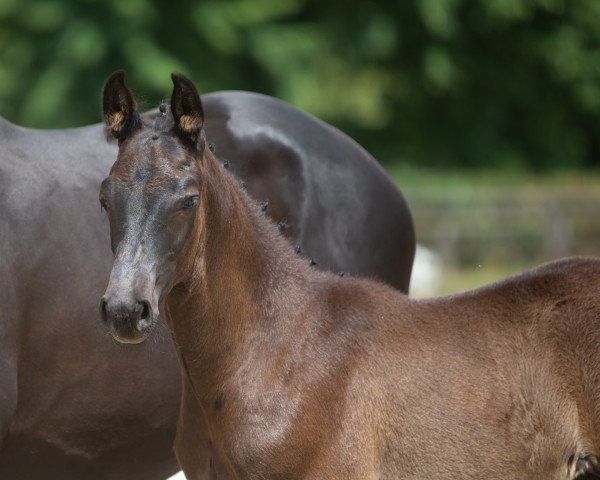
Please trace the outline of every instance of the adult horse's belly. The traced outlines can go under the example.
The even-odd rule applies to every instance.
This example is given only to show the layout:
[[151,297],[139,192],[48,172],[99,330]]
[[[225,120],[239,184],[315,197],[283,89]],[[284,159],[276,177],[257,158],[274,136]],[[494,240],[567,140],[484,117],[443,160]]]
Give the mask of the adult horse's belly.
[[[75,329],[74,335],[44,332],[43,337],[47,342],[37,341],[26,334],[31,343],[19,357],[19,373],[18,408],[0,452],[0,478],[5,479],[158,479],[165,478],[179,468],[172,454],[172,445],[179,404],[180,381],[178,367],[167,335],[161,332],[145,350],[124,349],[112,343],[99,326],[88,325],[96,318],[88,315],[85,323],[89,333],[81,327]],[[51,329],[61,316],[58,312],[43,313]],[[98,339],[106,340],[106,347],[100,345]]]
[[[98,205],[98,189],[116,156],[116,146],[106,144],[101,125],[70,130],[42,131],[22,129],[0,120],[0,381],[0,479],[29,480],[162,479],[179,469],[172,450],[179,408],[181,385],[179,367],[163,322],[147,343],[129,347],[115,344],[100,321],[98,307],[112,263],[108,225]],[[260,96],[229,92],[204,97],[209,140],[258,200],[269,202],[268,212],[275,220],[287,223],[284,232],[323,268],[378,277],[406,291],[414,252],[414,231],[404,199],[370,157],[347,137],[285,104]],[[200,445],[198,455],[208,457],[208,445]]]
[[[180,378],[178,365],[167,333],[161,325],[150,343],[139,348],[126,348],[113,342],[99,319],[98,304],[107,280],[112,260],[108,230],[97,203],[98,186],[114,152],[102,139],[102,128],[71,131],[74,147],[68,148],[71,138],[62,134],[56,139],[34,133],[30,136],[35,148],[17,138],[5,143],[0,179],[3,189],[1,223],[2,230],[0,276],[10,279],[11,297],[1,291],[3,333],[1,351],[11,351],[15,380],[0,395],[16,396],[16,405],[0,450],[0,478],[24,480],[48,479],[161,479],[176,471],[178,466],[171,451],[180,398]],[[92,138],[98,138],[95,153],[87,155],[83,148]]]

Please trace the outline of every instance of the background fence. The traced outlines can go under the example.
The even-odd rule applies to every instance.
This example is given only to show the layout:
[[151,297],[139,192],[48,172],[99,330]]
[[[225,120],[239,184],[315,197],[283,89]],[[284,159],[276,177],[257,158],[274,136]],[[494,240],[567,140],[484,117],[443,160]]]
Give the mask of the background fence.
[[431,288],[431,293],[449,293],[475,287],[548,260],[570,255],[600,255],[600,177],[592,171],[586,174],[560,173],[546,175],[457,172],[445,174],[392,168],[391,172],[407,197],[414,218],[418,242],[438,255],[443,277]]

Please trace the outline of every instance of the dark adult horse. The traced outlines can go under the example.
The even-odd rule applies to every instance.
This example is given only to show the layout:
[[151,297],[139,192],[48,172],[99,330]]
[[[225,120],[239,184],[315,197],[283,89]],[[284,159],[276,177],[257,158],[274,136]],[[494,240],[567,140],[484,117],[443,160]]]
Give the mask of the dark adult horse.
[[[152,343],[133,350],[110,342],[98,320],[98,300],[105,289],[112,261],[105,222],[98,206],[98,188],[116,154],[116,145],[107,145],[102,125],[66,130],[41,131],[22,128],[0,119],[0,385],[0,478],[14,480],[59,479],[162,479],[178,469],[172,450],[180,398],[180,374],[169,337],[161,323]],[[264,203],[264,207],[302,250],[308,260],[314,257],[317,267],[378,277],[406,292],[414,253],[414,235],[410,215],[402,196],[371,157],[342,133],[279,101],[259,95],[237,92],[224,92],[203,96],[206,115],[206,128],[220,158],[245,182],[250,193]],[[160,112],[144,117],[152,123]]]
[[558,261],[473,292],[439,299],[416,301],[382,283],[316,271],[297,258],[289,244],[208,149],[202,134],[202,103],[191,81],[174,73],[171,121],[141,127],[121,77],[110,78],[104,93],[113,99],[105,113],[108,127],[123,140],[116,160],[100,190],[100,200],[108,214],[115,261],[102,303],[103,315],[113,337],[120,342],[141,344],[150,335],[162,299],[184,376],[183,398],[175,450],[188,478],[203,478],[209,465],[192,426],[206,420],[210,433],[216,478],[257,479],[382,480],[478,480],[566,480],[598,478],[600,451],[600,259],[575,258]]

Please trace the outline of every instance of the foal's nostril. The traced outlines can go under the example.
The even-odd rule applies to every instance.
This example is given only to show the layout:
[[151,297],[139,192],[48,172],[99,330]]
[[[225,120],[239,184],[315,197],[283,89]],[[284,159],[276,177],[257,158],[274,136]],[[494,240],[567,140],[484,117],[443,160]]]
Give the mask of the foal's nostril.
[[108,323],[107,310],[107,301],[103,298],[101,299],[100,308],[100,312],[102,320],[104,323]]
[[147,319],[150,315],[150,306],[148,301],[141,301],[143,302],[138,302],[138,304],[141,308],[141,314],[140,318],[143,319]]
[[139,316],[136,325],[136,329],[141,332],[148,328],[151,324],[151,320],[150,318],[151,314],[151,310],[150,305],[148,301],[138,301],[136,305],[136,312]]

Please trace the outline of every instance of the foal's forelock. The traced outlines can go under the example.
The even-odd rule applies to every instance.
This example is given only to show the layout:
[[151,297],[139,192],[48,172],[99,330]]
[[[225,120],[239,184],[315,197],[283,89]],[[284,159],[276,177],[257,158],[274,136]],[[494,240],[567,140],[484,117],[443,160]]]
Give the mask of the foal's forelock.
[[155,129],[145,129],[138,136],[122,146],[118,159],[113,166],[110,176],[114,179],[130,185],[143,183],[146,189],[157,190],[171,183],[179,174],[192,170],[196,161],[203,152],[199,150],[195,152],[178,139],[176,135],[169,132],[158,133]]
[[171,130],[174,126],[174,122],[171,113],[170,105],[164,100],[159,104],[159,112],[154,121],[153,128],[158,131],[166,131]]
[[144,121],[145,130],[153,132],[156,135],[172,135],[180,141],[182,147],[198,152],[199,156],[201,157],[207,144],[204,128],[200,130],[197,143],[193,145],[186,141],[184,137],[180,135],[179,131],[176,126],[171,110],[171,105],[165,101],[162,101],[158,108],[158,112]]

